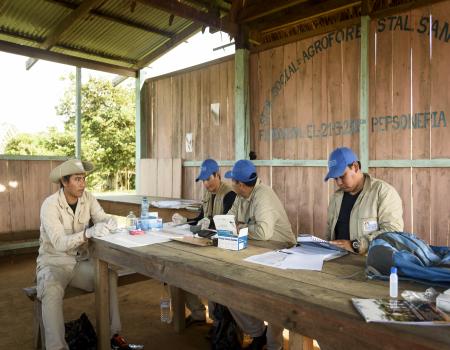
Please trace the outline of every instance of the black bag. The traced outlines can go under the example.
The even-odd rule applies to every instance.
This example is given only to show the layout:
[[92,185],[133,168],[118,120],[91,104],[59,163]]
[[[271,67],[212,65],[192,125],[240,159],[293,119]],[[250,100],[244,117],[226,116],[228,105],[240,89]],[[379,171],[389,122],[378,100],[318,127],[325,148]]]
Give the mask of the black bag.
[[236,323],[227,307],[219,304],[216,304],[213,312],[214,316],[215,323],[211,340],[211,350],[241,350],[242,332],[239,327]]
[[97,350],[97,338],[96,333],[93,326],[84,312],[79,319],[71,321],[65,323],[65,339],[68,345],[70,350]]

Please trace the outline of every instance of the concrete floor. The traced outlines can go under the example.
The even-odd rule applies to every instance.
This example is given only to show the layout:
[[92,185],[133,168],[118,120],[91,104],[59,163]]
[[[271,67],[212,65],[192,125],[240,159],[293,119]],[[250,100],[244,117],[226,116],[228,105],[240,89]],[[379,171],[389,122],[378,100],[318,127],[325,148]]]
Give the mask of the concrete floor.
[[[184,334],[176,334],[171,325],[162,324],[159,319],[159,301],[161,286],[159,282],[150,280],[119,287],[119,299],[123,329],[122,333],[129,342],[144,344],[146,350],[153,349],[171,349],[202,350],[210,349],[209,341],[205,339],[209,325],[194,325],[185,330]],[[0,349],[18,349],[22,350],[33,349],[33,337],[32,320],[33,304],[20,289],[34,284],[36,253],[31,254],[6,256],[0,257]],[[76,319],[85,311],[94,326],[95,320],[94,293],[81,296],[67,299],[64,303],[64,313],[66,321]]]

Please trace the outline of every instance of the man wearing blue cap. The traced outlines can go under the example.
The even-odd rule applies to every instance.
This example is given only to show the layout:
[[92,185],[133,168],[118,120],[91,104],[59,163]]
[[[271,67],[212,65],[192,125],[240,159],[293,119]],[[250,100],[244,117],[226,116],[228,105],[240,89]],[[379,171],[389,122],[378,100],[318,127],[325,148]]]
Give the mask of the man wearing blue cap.
[[[255,166],[250,160],[239,160],[234,165],[232,169],[225,174],[225,178],[232,178],[232,186],[237,195],[236,199],[231,209],[227,214],[231,214],[235,216],[237,223],[248,227],[248,235],[250,239],[283,242],[288,246],[296,244],[296,237],[292,230],[290,223],[285,210],[280,200],[273,190],[269,186],[262,184],[258,178]],[[282,348],[283,342],[282,334],[283,328],[271,324],[266,328],[263,321],[242,313],[236,310],[229,309],[237,323],[243,331],[254,338],[249,348],[253,350],[261,349],[267,344],[267,350],[278,350]]]
[[[191,224],[201,225],[202,229],[215,228],[214,223],[212,219],[214,215],[226,214],[232,206],[235,199],[236,195],[228,184],[224,183],[221,179],[219,164],[213,159],[207,159],[202,162],[200,169],[200,173],[195,182],[202,181],[203,185],[206,190],[202,202],[202,208],[199,216],[191,221]],[[205,307],[199,298],[193,294],[185,292],[187,308],[191,311],[191,315],[186,320],[186,326],[195,323],[205,322]],[[172,218],[173,223],[181,223],[188,222],[186,218],[175,212]],[[210,310],[214,306],[210,304]]]
[[389,184],[362,172],[359,160],[352,150],[346,147],[341,147],[334,150],[330,155],[328,165],[329,170],[324,180],[334,179],[338,188],[330,200],[327,219],[327,238],[334,244],[349,251],[366,254],[371,240],[383,232],[403,232],[402,201],[396,190]]

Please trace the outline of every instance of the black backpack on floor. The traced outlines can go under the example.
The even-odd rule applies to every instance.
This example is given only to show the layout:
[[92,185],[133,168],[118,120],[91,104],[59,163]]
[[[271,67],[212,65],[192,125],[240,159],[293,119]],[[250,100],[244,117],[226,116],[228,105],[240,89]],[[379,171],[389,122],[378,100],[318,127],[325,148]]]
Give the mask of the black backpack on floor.
[[241,350],[242,332],[239,327],[236,323],[227,307],[216,303],[213,314],[214,314],[215,325],[213,329],[213,333],[211,339],[211,350]]
[[70,350],[97,350],[97,338],[96,333],[93,326],[84,312],[79,319],[71,321],[65,323],[65,339],[68,345]]

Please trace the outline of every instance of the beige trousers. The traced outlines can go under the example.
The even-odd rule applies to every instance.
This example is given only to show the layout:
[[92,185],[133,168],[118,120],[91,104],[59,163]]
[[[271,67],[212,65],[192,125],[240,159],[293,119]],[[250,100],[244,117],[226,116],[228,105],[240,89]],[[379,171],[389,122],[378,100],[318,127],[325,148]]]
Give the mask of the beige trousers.
[[[65,340],[65,332],[63,310],[63,303],[64,293],[67,286],[72,286],[90,292],[94,291],[95,281],[95,271],[93,262],[89,260],[77,262],[73,270],[68,266],[56,266],[48,265],[38,268],[37,275],[37,297],[42,301],[42,317],[45,330],[45,342],[47,350],[64,350],[69,349]],[[117,272],[110,270],[109,276],[110,294],[109,292],[110,312],[110,325],[111,335],[120,332],[121,326],[118,304],[117,287]]]

